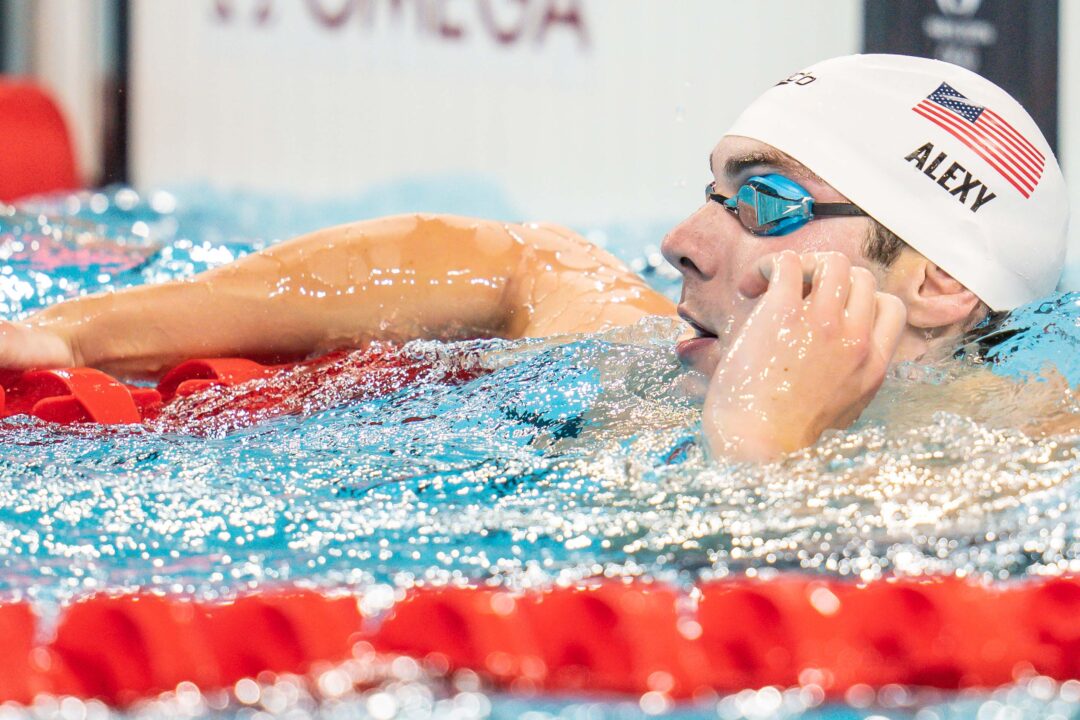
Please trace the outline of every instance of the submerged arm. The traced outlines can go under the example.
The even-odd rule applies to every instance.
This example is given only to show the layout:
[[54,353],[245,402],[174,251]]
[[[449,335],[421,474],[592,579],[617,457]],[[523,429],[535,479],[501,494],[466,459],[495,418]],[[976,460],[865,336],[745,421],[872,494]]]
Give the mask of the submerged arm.
[[190,357],[235,355],[264,358],[293,358],[336,347],[356,345],[375,339],[512,337],[598,330],[608,326],[632,323],[646,314],[670,314],[671,305],[611,257],[569,232],[547,227],[514,225],[450,216],[397,216],[331,228],[302,236],[189,279],[76,299],[41,311],[20,324],[0,323],[0,367],[13,368],[86,365],[125,375],[151,375]]

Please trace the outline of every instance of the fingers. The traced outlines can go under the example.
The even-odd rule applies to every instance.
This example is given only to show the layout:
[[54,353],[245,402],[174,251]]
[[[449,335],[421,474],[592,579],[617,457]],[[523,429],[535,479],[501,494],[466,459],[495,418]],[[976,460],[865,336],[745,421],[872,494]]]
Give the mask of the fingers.
[[739,293],[746,298],[751,299],[759,297],[768,289],[776,256],[776,254],[768,254],[758,259],[752,268],[743,274],[737,288]]
[[850,270],[850,281],[851,285],[844,309],[847,323],[851,326],[858,327],[865,327],[868,332],[874,319],[876,307],[876,300],[875,296],[877,287],[876,280],[871,272],[865,268],[857,267]]
[[796,255],[793,251],[784,251],[780,253],[772,253],[761,256],[741,280],[738,287],[739,293],[748,298],[758,297],[767,291],[773,279],[778,259],[786,255],[794,255],[798,258],[801,272],[802,295],[816,294],[822,301],[822,305],[837,311],[842,308],[846,298],[848,285],[845,276],[850,266],[850,260],[840,252],[813,252]]
[[876,310],[871,331],[871,342],[884,365],[888,365],[896,351],[903,329],[906,324],[906,305],[897,297],[888,293],[876,292],[875,297]]
[[[760,257],[751,269],[745,273],[739,283],[738,290],[744,297],[751,298],[759,297],[769,288],[776,264],[777,259],[784,254],[796,254],[791,251],[785,251],[781,253],[770,253]],[[816,265],[816,253],[798,255],[801,267],[803,284],[807,286],[811,284]]]
[[875,369],[875,380],[870,384],[875,385],[883,379],[885,370],[896,351],[906,320],[906,307],[896,295],[877,291],[876,280],[871,272],[863,268],[851,268],[851,288],[845,310],[845,321],[848,337],[858,341],[866,350],[866,362],[870,362]]
[[859,344],[873,352],[867,354],[880,359],[882,369],[886,366],[896,351],[906,320],[906,309],[902,301],[894,295],[878,292],[876,278],[870,270],[862,267],[852,267],[849,259],[842,254],[833,252],[797,254],[789,251],[763,256],[740,288],[744,295],[754,297],[764,294],[771,304],[781,307],[794,307],[806,296],[809,306],[820,320],[840,319],[846,329],[845,336],[859,339]]
[[74,355],[70,344],[57,334],[37,328],[33,328],[20,323],[0,321],[0,369],[25,369],[37,367],[70,367],[74,364]]
[[802,300],[805,274],[801,257],[792,251],[786,251],[772,256],[772,267],[768,287],[765,296],[773,303],[782,307],[791,307]]
[[817,253],[811,289],[808,299],[811,306],[819,317],[826,320],[838,319],[843,310],[853,284],[854,278],[850,260],[839,252]]

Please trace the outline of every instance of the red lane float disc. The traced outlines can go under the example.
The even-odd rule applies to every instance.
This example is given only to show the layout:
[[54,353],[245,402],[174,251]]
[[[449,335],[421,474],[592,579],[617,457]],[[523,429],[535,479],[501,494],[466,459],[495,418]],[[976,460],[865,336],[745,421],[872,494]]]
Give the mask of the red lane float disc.
[[124,385],[102,372],[87,368],[30,371],[23,374],[6,389],[6,413],[11,414],[29,414],[47,421],[63,423],[82,422],[95,422],[103,424],[124,424],[142,422],[139,408],[131,392]]
[[62,662],[70,688],[59,683],[55,690],[60,693],[97,697],[113,704],[123,704],[176,687],[179,682],[190,681],[204,687],[215,687],[221,685],[221,676],[204,627],[204,614],[201,608],[190,601],[146,594],[119,596],[99,595],[71,605],[62,616],[55,638],[49,649]]
[[29,604],[20,602],[0,605],[0,699],[23,703],[29,703],[37,693],[44,689],[34,659],[35,638],[37,619]]
[[352,648],[362,628],[362,617],[355,597],[347,596],[330,598],[309,590],[247,595],[229,603],[206,606],[205,615],[208,640],[216,657],[222,683],[229,685],[244,677],[253,677],[264,671],[302,673],[317,661],[341,661],[350,657]]

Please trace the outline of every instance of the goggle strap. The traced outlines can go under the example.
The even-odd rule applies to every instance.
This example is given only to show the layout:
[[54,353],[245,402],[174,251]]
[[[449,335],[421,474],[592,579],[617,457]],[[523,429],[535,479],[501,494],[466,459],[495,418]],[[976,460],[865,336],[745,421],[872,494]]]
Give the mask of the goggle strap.
[[854,204],[844,203],[819,203],[815,202],[812,207],[812,213],[817,216],[867,216],[867,213]]

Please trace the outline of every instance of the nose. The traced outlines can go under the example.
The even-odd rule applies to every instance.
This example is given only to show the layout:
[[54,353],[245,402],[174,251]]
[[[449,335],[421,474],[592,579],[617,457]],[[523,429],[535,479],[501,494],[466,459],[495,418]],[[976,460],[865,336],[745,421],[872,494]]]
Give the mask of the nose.
[[666,261],[676,268],[687,279],[709,280],[716,272],[718,263],[719,237],[712,207],[705,205],[669,232],[662,241],[661,251]]

